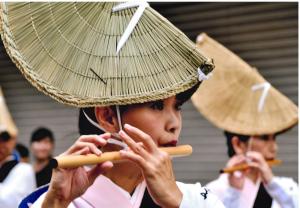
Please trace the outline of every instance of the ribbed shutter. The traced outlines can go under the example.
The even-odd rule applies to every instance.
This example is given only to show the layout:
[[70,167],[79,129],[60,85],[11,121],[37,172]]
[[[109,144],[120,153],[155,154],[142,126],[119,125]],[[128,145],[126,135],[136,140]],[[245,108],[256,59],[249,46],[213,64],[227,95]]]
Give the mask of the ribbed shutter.
[[[240,3],[197,3],[156,3],[150,4],[175,25],[181,29],[191,40],[195,41],[198,34],[205,32],[217,40],[236,53],[253,66],[257,67],[261,74],[275,87],[291,99],[294,103],[298,104],[298,3],[294,2],[284,3]],[[193,182],[198,181],[205,183],[217,177],[219,169],[223,167],[228,159],[226,143],[222,131],[216,128],[202,117],[189,102],[188,104],[183,107],[183,128],[181,136],[181,143],[191,144],[194,149],[194,154],[190,157],[175,159],[175,163],[174,168],[178,179]],[[279,175],[293,177],[296,181],[298,177],[298,125],[291,130],[278,138],[279,154],[278,158],[283,159],[283,165],[275,168],[275,173]]]
[[18,142],[28,145],[32,131],[33,131],[38,127],[43,126],[52,130],[56,139],[55,146],[56,144],[55,155],[60,153],[70,146],[74,140],[78,138],[77,122],[78,120],[78,109],[66,106],[57,102],[40,92],[35,88],[22,76],[20,72],[11,61],[6,52],[1,41],[0,50],[0,86],[2,87],[7,105],[19,130]]
[[[296,103],[298,102],[298,7],[298,3],[213,3],[149,3],[181,29],[193,40],[200,32],[205,32],[238,54],[252,65],[257,67],[267,80]],[[3,89],[7,103],[19,129],[19,141],[28,144],[31,132],[38,126],[46,126],[53,130],[57,139],[55,155],[67,149],[78,136],[77,129],[78,111],[74,108],[65,106],[54,101],[32,87],[15,67],[6,54],[2,44],[0,44],[0,84]],[[183,108],[183,128],[181,139],[181,144],[190,144],[195,148],[192,156],[184,158],[176,158],[174,167],[178,180],[193,182],[198,181],[205,183],[217,177],[219,169],[223,167],[227,159],[225,141],[221,131],[208,122],[196,111],[189,101]],[[297,127],[279,138],[279,156],[284,162],[282,166],[276,168],[276,174],[290,176],[297,180],[298,158]]]

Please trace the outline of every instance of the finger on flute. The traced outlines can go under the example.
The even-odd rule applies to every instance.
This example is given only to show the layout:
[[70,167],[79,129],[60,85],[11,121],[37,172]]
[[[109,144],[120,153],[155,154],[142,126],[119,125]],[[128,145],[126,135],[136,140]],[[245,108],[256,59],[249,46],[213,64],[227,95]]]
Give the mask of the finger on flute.
[[[233,173],[235,171],[242,171],[247,169],[250,168],[247,163],[243,164],[242,164],[227,168],[225,168],[221,170],[220,169],[220,173]],[[279,165],[283,162],[281,160],[275,159],[273,160],[267,160],[267,162],[269,166],[274,166]]]
[[[52,159],[51,162],[51,166],[54,168],[73,168],[82,166],[87,165],[93,165],[105,162],[106,161],[110,161],[114,162],[121,161],[122,159],[118,150],[113,152],[107,152],[103,153],[99,156],[95,155],[96,154],[80,155],[72,155],[60,156]],[[171,156],[186,156],[191,154],[192,152],[192,147],[189,145],[179,145],[181,146],[173,147],[167,147],[159,148],[160,150],[165,152],[169,154]]]

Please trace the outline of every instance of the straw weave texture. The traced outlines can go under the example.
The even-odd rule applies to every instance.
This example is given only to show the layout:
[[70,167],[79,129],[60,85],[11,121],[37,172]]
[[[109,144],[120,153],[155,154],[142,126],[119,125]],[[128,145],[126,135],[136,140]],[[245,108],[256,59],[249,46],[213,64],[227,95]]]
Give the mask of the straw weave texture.
[[26,78],[37,88],[60,102],[79,107],[118,105],[146,102],[166,98],[189,89],[197,83],[197,68],[201,67],[205,74],[209,73],[213,68],[211,61],[204,57],[190,40],[179,30],[150,7],[146,9],[131,35],[119,53],[116,54],[117,43],[124,32],[137,8],[128,9],[112,13],[112,8],[117,3],[105,3],[101,2],[93,3],[82,2],[76,3],[44,3],[1,3],[1,34],[4,45],[10,57]]
[[260,135],[276,133],[288,129],[297,123],[298,119],[298,110],[296,105],[290,101],[287,97],[271,86],[266,97],[264,105],[261,111],[258,110],[258,104],[262,94],[262,90],[252,91],[252,86],[258,84],[267,82],[254,68],[253,68],[233,53],[216,41],[205,34],[200,34],[197,39],[197,45],[203,54],[213,58],[216,67],[211,78],[203,82],[192,98],[193,103],[196,107],[207,119],[220,128],[232,132],[247,135]]
[[1,87],[0,88],[0,133],[4,131],[7,131],[12,137],[16,137],[18,133],[18,130],[7,107],[3,93]]

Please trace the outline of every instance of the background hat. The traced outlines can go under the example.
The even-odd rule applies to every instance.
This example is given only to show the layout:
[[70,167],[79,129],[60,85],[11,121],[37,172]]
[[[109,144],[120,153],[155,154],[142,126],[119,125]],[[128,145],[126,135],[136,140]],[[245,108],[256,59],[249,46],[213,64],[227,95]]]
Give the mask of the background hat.
[[203,54],[214,59],[215,68],[211,77],[203,82],[196,93],[192,97],[192,101],[196,108],[211,122],[220,128],[230,132],[246,135],[260,135],[276,133],[288,129],[297,123],[298,119],[298,111],[297,106],[293,103],[285,96],[273,87],[254,69],[236,55],[214,40],[205,34],[200,34],[197,39],[197,45]]
[[18,133],[18,130],[10,114],[6,104],[5,101],[3,93],[1,87],[0,88],[0,133],[7,131],[10,135],[12,137],[16,137]]
[[[151,8],[144,1],[124,3],[116,7],[120,3],[87,2],[51,3],[47,2],[41,3],[1,3],[1,28],[4,45],[10,57],[27,79],[37,88],[60,102],[80,107],[115,105],[121,105],[135,103],[141,103],[166,98],[187,90],[199,82],[197,68],[201,68],[202,72],[206,74],[212,70],[213,66],[198,50],[193,43],[179,30],[168,21]],[[124,38],[124,34],[127,34],[128,39]]]

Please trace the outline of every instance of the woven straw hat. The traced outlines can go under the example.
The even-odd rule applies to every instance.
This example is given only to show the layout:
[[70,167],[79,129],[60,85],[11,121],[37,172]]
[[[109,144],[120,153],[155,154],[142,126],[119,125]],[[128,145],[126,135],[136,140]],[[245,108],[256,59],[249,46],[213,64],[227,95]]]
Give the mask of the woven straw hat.
[[235,133],[246,135],[261,135],[277,133],[287,129],[296,124],[298,120],[298,111],[297,106],[286,97],[273,87],[254,69],[236,55],[214,40],[205,34],[200,34],[197,39],[197,45],[203,54],[214,59],[214,63],[216,67],[211,77],[203,82],[196,93],[192,97],[192,101],[195,106],[205,117],[219,128]]
[[0,133],[7,131],[12,137],[16,137],[18,133],[18,130],[10,114],[6,104],[5,101],[3,93],[1,87],[0,88]]
[[[192,42],[179,30],[168,21],[142,1],[125,3],[106,3],[102,2],[50,3],[1,3],[1,22],[2,38],[5,47],[10,57],[27,79],[36,87],[53,98],[63,103],[79,107],[119,105],[147,102],[166,98],[187,90],[199,82],[197,69],[199,66],[205,75],[212,70],[213,66],[211,62],[202,55]],[[128,39],[123,39],[124,33],[129,34]],[[132,8],[121,8],[126,5]]]

